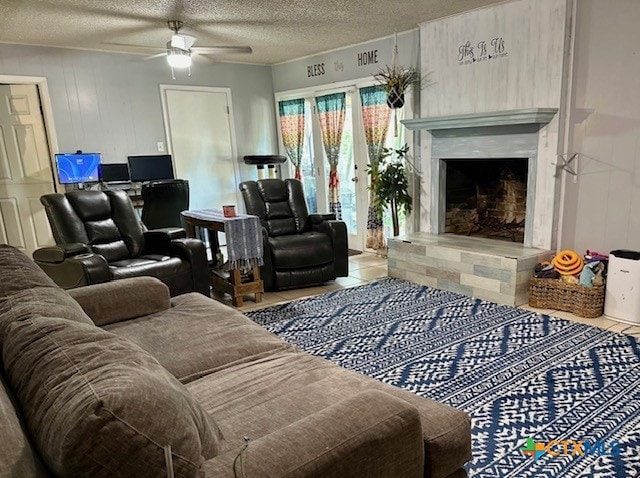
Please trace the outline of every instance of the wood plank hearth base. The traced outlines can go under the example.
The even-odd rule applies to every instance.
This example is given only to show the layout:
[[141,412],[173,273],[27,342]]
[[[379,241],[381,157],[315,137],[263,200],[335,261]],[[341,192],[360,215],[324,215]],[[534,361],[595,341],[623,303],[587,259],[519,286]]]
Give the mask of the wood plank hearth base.
[[420,232],[388,239],[388,272],[389,276],[408,280],[420,284],[509,305],[521,305],[528,302],[529,281],[537,262],[548,259],[553,255],[552,251],[526,247],[522,245],[499,240],[448,234],[438,235]]

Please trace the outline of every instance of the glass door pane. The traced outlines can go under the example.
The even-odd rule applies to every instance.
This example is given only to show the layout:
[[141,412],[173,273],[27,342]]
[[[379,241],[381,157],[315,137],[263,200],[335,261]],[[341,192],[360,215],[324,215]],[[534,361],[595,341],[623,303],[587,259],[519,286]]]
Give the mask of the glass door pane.
[[354,148],[352,108],[351,94],[346,94],[346,114],[340,151],[340,158],[338,164],[338,175],[340,187],[340,198],[342,209],[342,219],[346,224],[348,233],[353,234],[358,234],[356,199],[356,182],[352,179],[355,177],[354,158]]
[[316,176],[314,164],[313,143],[312,114],[310,102],[306,99],[304,108],[305,120],[305,129],[303,151],[303,156],[301,162],[301,172],[304,191],[310,213],[317,213],[318,209]]

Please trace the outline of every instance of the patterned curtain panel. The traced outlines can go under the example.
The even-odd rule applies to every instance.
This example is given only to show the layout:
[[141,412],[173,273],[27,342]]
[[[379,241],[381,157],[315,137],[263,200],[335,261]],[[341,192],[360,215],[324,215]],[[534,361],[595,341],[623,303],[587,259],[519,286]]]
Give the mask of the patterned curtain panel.
[[339,180],[337,170],[343,130],[346,114],[346,93],[336,93],[315,98],[321,128],[323,145],[330,166],[329,183],[329,207],[331,212],[335,213],[337,219],[342,219],[339,185]]
[[[387,104],[387,94],[380,85],[370,86],[359,89],[362,106],[363,121],[369,161],[372,168],[376,168],[382,156],[391,116],[391,110]],[[373,206],[374,200],[374,192],[370,191],[367,226],[366,247],[378,250],[384,248],[383,222],[377,215]]]
[[279,102],[279,113],[282,139],[285,150],[288,157],[294,166],[295,170],[295,178],[301,180],[301,175],[300,168],[303,152],[305,124],[304,105],[304,98],[288,100]]

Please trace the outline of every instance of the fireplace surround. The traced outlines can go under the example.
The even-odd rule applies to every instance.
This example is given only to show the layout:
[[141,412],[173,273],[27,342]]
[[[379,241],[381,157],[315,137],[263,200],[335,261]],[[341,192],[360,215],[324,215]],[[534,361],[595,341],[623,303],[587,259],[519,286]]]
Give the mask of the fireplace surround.
[[[421,160],[420,231],[401,237],[390,239],[388,245],[388,270],[390,276],[406,279],[425,285],[511,305],[526,303],[530,276],[537,261],[548,258],[554,238],[557,138],[557,108],[536,108],[532,109],[406,120],[402,123],[411,130],[423,130],[421,137]],[[524,208],[524,218],[521,242],[502,241],[483,237],[469,237],[447,233],[447,168],[454,164],[454,160],[463,160],[470,169],[482,169],[482,162],[504,165],[505,177],[518,177],[523,184],[511,187],[519,190],[512,202],[521,207],[507,213],[508,222],[519,222]],[[479,193],[491,187],[482,184],[475,186]]]
[[422,178],[421,182],[420,231],[441,235],[446,232],[446,160],[454,158],[463,158],[467,160],[505,160],[516,158],[527,159],[526,201],[526,213],[522,242],[524,246],[550,249],[554,240],[553,225],[555,218],[555,191],[556,187],[555,168],[557,135],[549,132],[557,130],[557,108],[532,108],[528,109],[402,120],[403,125],[411,130],[423,131],[421,157]]

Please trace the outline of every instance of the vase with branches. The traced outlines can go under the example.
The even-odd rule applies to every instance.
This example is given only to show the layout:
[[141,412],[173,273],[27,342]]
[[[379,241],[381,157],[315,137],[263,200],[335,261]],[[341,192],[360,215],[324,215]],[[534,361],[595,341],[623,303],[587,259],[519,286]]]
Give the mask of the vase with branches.
[[409,192],[409,180],[405,164],[409,162],[407,155],[409,148],[406,143],[401,149],[384,148],[382,157],[375,165],[369,164],[366,171],[370,176],[370,184],[369,189],[373,191],[373,206],[378,217],[382,219],[384,210],[388,208],[392,219],[394,237],[399,236],[399,211],[408,214],[412,211],[412,198]]

